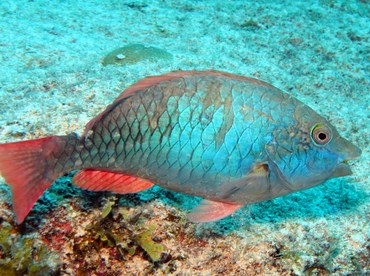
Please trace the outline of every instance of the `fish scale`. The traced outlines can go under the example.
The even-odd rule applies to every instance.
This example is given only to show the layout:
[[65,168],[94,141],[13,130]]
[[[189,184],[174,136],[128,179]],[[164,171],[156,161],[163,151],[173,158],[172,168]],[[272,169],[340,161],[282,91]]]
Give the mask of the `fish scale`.
[[[133,168],[133,171],[122,171],[133,175],[145,165],[146,173],[138,176],[154,179],[161,184],[166,185],[168,181],[158,173],[169,170],[165,159],[168,155],[173,156],[180,161],[170,169],[178,171],[178,185],[185,186],[189,183],[197,182],[190,176],[199,174],[208,178],[208,182],[214,186],[241,174],[240,162],[234,161],[234,166],[230,166],[229,160],[235,150],[240,151],[236,146],[238,141],[233,133],[233,124],[235,115],[230,107],[242,92],[236,90],[237,86],[232,90],[234,84],[223,80],[216,82],[208,80],[213,76],[209,76],[206,80],[193,78],[185,82],[186,84],[181,87],[183,80],[178,80],[177,90],[165,88],[153,88],[146,91],[141,91],[114,108],[119,111],[112,110],[111,114],[107,114],[101,124],[106,124],[105,119],[109,122],[124,121],[128,127],[120,131],[129,135],[123,138],[122,143],[126,144],[123,163],[117,162],[118,168],[123,165],[124,168]],[[212,93],[218,94],[218,100],[228,101],[223,105],[219,102],[208,102],[209,106],[219,106],[218,111],[209,123],[214,126],[213,134],[209,139],[222,141],[222,144],[214,145],[208,153],[213,163],[212,169],[205,174],[201,165],[203,151],[197,154],[196,150],[200,142],[200,136],[206,128],[199,123],[206,113],[199,110],[203,108],[201,104],[209,94],[208,89],[212,89]],[[177,123],[180,127],[180,145],[169,148],[171,137],[166,136],[166,130],[170,128],[173,130]],[[141,138],[143,143],[135,143],[135,138],[140,129],[142,129],[140,121],[148,122],[151,126],[152,132]],[[179,108],[174,110],[170,122],[169,117],[165,118],[168,108],[169,99],[179,102]],[[92,166],[110,167],[104,163],[107,161],[103,158]],[[143,105],[148,113],[142,114],[135,109]],[[148,151],[137,146],[146,144],[150,145]],[[248,152],[236,152],[236,156],[246,156]],[[97,125],[98,129],[105,132],[111,130]],[[112,133],[108,135],[103,132],[98,137],[111,137]],[[103,144],[99,151],[106,152],[107,148]],[[213,189],[206,185],[206,191]],[[152,101],[155,97],[152,93],[155,93],[157,101]],[[253,127],[255,131],[259,132],[259,128]],[[243,169],[244,172],[248,171],[248,167]],[[149,163],[141,162],[149,159]],[[256,152],[248,150],[249,154]],[[214,84],[210,88],[208,83]],[[176,93],[181,95],[170,95]],[[229,108],[225,109],[227,103]],[[256,119],[253,123],[257,125]],[[254,136],[249,133],[249,137]],[[95,144],[100,144],[99,140]]]
[[96,191],[105,190],[121,193],[131,193],[147,189],[156,184],[168,189],[205,198],[200,205],[193,210],[189,217],[194,223],[216,220],[229,215],[244,205],[269,199],[317,185],[328,179],[351,174],[347,160],[356,158],[362,153],[358,148],[340,136],[329,122],[301,102],[267,83],[255,79],[214,71],[178,71],[159,76],[146,78],[128,88],[103,112],[88,123],[81,137],[76,134],[65,136],[54,136],[22,142],[0,144],[0,171],[5,179],[12,186],[14,209],[20,224],[42,193],[59,176],[72,170],[80,170],[71,180],[79,187]]

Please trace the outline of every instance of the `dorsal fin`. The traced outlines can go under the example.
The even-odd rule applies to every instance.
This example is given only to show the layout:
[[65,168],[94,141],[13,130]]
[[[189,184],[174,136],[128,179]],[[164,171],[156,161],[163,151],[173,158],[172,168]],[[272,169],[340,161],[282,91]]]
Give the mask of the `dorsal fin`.
[[232,79],[250,82],[252,82],[263,86],[274,87],[269,84],[259,80],[252,78],[241,76],[219,71],[211,70],[201,71],[191,70],[189,71],[173,71],[162,75],[145,77],[127,88],[115,99],[113,103],[108,106],[104,111],[87,123],[82,137],[85,137],[90,129],[94,126],[95,122],[99,121],[99,120],[113,109],[120,100],[127,98],[139,91],[145,90],[162,82],[169,81],[176,79],[182,78],[188,76],[217,76],[224,77]]
[[115,101],[128,97],[134,94],[135,92],[143,90],[162,82],[185,77],[188,76],[221,76],[233,79],[252,82],[257,83],[262,85],[266,85],[271,86],[266,83],[256,79],[243,76],[236,75],[224,72],[213,70],[199,71],[193,70],[188,71],[173,71],[162,75],[156,76],[150,76],[140,80],[123,91],[120,95]]

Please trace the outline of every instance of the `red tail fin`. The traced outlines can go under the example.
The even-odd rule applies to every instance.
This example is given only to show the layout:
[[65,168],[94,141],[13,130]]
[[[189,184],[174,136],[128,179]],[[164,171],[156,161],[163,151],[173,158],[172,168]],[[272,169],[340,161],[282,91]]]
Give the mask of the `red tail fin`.
[[13,208],[17,218],[18,224],[22,223],[24,219],[32,208],[35,203],[43,193],[51,184],[54,180],[60,176],[61,172],[53,172],[54,168],[55,154],[60,151],[64,144],[65,137],[61,136],[53,136],[45,138],[5,144],[0,144],[0,173],[11,187],[13,198]]

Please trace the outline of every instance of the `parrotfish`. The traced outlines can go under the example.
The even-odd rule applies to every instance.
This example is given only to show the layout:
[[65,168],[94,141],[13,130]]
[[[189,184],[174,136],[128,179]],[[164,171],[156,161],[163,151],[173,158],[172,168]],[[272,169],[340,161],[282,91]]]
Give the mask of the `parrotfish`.
[[134,193],[147,189],[156,184],[166,189],[204,198],[187,216],[194,222],[207,222],[224,218],[245,205],[268,200],[315,186],[329,179],[348,175],[352,173],[347,161],[359,157],[362,150],[340,136],[334,126],[305,104],[267,83],[253,78],[215,71],[175,71],[163,75],[144,78],[128,88],[103,112],[88,123],[82,135],[51,136],[34,140],[0,144],[0,173],[10,186],[13,197],[13,207],[18,223],[23,221],[43,192],[59,177],[73,170],[79,170],[71,180],[77,187],[94,191],[110,191],[121,194]]

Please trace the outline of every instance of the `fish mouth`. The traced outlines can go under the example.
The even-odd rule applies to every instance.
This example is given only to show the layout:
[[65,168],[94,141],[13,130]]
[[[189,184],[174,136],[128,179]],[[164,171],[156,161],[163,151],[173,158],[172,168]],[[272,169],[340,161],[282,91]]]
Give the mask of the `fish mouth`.
[[333,173],[332,177],[339,177],[351,175],[353,173],[351,169],[349,164],[349,160],[343,160],[342,162],[338,164],[338,165],[335,169]]

